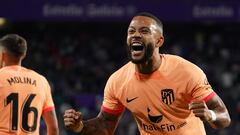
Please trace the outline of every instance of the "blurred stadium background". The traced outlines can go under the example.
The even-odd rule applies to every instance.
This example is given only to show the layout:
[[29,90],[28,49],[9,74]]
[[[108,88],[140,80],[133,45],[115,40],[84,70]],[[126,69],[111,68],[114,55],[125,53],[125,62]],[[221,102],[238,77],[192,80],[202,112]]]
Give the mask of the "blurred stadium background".
[[[69,108],[74,108],[83,112],[85,120],[96,116],[101,105],[104,86],[109,76],[127,61],[127,56],[125,50],[127,28],[131,18],[135,14],[142,11],[147,11],[152,13],[159,17],[163,22],[164,26],[165,44],[161,50],[162,53],[169,53],[179,55],[187,59],[201,67],[208,76],[209,81],[214,89],[221,97],[229,110],[232,120],[231,126],[222,130],[213,130],[206,124],[207,135],[240,135],[240,28],[240,0],[199,0],[195,1],[187,0],[171,0],[167,1],[159,0],[150,0],[146,1],[142,0],[123,1],[111,0],[44,0],[39,1],[23,0],[19,1],[15,0],[0,1],[0,36],[10,33],[16,33],[21,35],[27,39],[29,46],[28,54],[23,64],[25,66],[33,69],[46,76],[50,82],[59,120],[60,131],[61,135],[75,135],[65,130],[62,116],[65,110]],[[136,124],[127,110],[123,116],[118,127],[116,135],[138,135]],[[42,122],[41,134],[45,135],[46,128]]]

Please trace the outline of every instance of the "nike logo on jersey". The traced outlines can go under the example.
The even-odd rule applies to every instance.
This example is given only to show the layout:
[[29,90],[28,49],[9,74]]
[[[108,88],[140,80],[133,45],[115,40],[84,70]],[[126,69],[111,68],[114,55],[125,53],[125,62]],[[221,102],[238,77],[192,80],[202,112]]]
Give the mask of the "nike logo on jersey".
[[138,98],[139,97],[135,97],[131,99],[128,99],[127,97],[126,102],[129,103]]

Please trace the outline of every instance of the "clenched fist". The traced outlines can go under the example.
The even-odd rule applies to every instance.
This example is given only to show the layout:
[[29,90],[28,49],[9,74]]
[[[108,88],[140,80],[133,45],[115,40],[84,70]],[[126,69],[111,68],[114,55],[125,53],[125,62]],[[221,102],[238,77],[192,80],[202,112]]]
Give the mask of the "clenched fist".
[[212,121],[213,119],[211,112],[211,110],[209,110],[205,102],[203,101],[194,101],[189,104],[189,109],[193,111],[192,112],[196,115],[194,116],[198,117],[203,121]]
[[64,123],[67,129],[68,129],[74,132],[78,132],[77,133],[82,131],[83,127],[82,116],[81,112],[78,112],[72,109],[68,109],[70,110],[66,110],[64,116]]

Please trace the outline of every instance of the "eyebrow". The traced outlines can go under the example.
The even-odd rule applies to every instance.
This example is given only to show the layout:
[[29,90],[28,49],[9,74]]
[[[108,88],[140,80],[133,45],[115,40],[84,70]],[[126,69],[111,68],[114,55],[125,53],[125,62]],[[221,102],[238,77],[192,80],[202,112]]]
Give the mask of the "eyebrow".
[[[140,29],[144,29],[145,28],[150,30],[152,30],[148,27],[142,26],[144,27],[140,27]],[[131,26],[128,27],[130,28],[137,29],[135,27]]]
[[131,28],[135,29],[135,27],[131,26],[128,27]]

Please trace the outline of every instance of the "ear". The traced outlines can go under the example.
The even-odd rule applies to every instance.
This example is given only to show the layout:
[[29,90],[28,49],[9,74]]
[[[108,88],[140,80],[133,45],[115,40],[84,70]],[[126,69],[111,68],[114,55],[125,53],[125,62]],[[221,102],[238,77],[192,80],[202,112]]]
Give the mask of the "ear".
[[164,38],[161,34],[157,40],[156,47],[160,48],[163,44],[164,42]]

